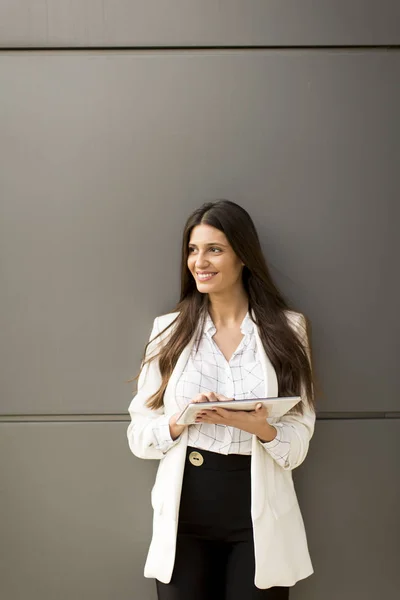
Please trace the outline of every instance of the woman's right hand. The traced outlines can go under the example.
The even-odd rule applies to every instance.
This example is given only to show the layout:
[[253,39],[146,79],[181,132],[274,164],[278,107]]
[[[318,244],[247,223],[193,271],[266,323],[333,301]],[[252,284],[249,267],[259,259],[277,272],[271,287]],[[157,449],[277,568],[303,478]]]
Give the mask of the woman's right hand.
[[[228,398],[220,394],[216,394],[210,391],[211,392],[206,392],[200,393],[193,398],[190,403],[212,402],[228,400],[232,398]],[[181,411],[172,416],[170,419],[169,424],[171,438],[174,440],[181,435],[187,425],[179,425],[175,422],[181,413]]]

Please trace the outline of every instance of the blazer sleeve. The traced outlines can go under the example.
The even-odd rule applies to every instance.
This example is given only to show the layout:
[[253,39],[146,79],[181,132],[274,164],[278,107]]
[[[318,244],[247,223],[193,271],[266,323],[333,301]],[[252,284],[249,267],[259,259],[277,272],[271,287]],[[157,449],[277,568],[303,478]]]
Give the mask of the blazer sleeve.
[[[156,410],[152,410],[146,406],[146,402],[160,387],[162,379],[157,358],[144,366],[138,379],[137,392],[131,401],[128,409],[131,420],[127,429],[127,436],[129,447],[133,454],[139,458],[148,459],[160,459],[164,456],[168,449],[178,443],[179,439],[173,440],[170,435],[169,424],[170,415],[165,415],[163,406]],[[147,359],[159,346],[159,338],[151,344],[152,339],[160,332],[157,317],[154,321],[146,354]]]
[[[316,416],[315,412],[308,403],[303,387],[301,393],[304,410],[304,415],[291,414],[285,415],[272,425],[277,429],[277,436],[270,442],[263,442],[259,441],[275,461],[285,470],[292,470],[300,465],[304,460],[308,452],[310,439],[312,438],[314,431]],[[299,315],[296,327],[296,331],[306,351],[309,360],[311,365],[311,358],[306,326],[306,321],[304,315],[300,314]]]

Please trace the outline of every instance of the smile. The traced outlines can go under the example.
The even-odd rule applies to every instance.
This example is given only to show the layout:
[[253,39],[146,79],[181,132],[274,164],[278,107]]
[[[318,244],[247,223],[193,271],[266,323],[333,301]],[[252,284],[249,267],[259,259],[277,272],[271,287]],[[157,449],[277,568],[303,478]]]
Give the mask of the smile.
[[196,273],[197,277],[200,281],[207,281],[209,280],[217,274],[216,272],[208,272],[210,273],[199,274],[201,273]]

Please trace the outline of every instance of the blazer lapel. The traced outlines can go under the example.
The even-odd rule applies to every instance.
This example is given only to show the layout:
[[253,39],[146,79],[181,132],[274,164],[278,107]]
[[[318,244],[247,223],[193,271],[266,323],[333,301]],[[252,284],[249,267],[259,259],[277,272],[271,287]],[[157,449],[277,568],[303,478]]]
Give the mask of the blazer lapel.
[[[275,370],[269,358],[266,353],[259,334],[258,327],[256,326],[254,328],[259,356],[262,366],[264,377],[266,392],[266,397],[278,397],[278,383]],[[254,318],[254,312],[252,309],[252,315]]]
[[176,364],[168,382],[164,395],[164,404],[166,408],[166,412],[169,414],[173,414],[179,411],[179,408],[176,402],[175,393],[176,385],[179,378],[183,371],[187,361],[189,358],[191,350],[195,341],[196,336],[194,335],[188,344],[181,353]]

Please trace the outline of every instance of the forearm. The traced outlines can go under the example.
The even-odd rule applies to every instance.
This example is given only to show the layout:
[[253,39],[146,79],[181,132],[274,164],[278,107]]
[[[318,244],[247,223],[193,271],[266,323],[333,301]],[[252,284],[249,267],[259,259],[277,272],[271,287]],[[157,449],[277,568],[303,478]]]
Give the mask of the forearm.
[[184,425],[180,425],[176,424],[176,419],[177,415],[173,415],[169,420],[169,432],[171,439],[175,441],[182,433],[186,426]]
[[164,415],[151,418],[138,414],[131,414],[131,422],[128,427],[127,434],[129,445],[132,452],[139,458],[156,459],[162,458],[167,451],[178,442],[178,438],[174,439],[170,436],[169,422],[169,418]]
[[253,433],[257,436],[259,440],[263,443],[271,442],[276,438],[277,434],[277,429],[266,421],[259,425]]
[[260,441],[263,445],[265,449],[276,462],[286,470],[291,470],[299,466],[304,460],[308,452],[310,438],[312,437],[313,431],[313,417],[306,418],[304,422],[292,417],[285,417],[280,421],[274,424],[277,431],[276,437],[273,440],[265,442]]

